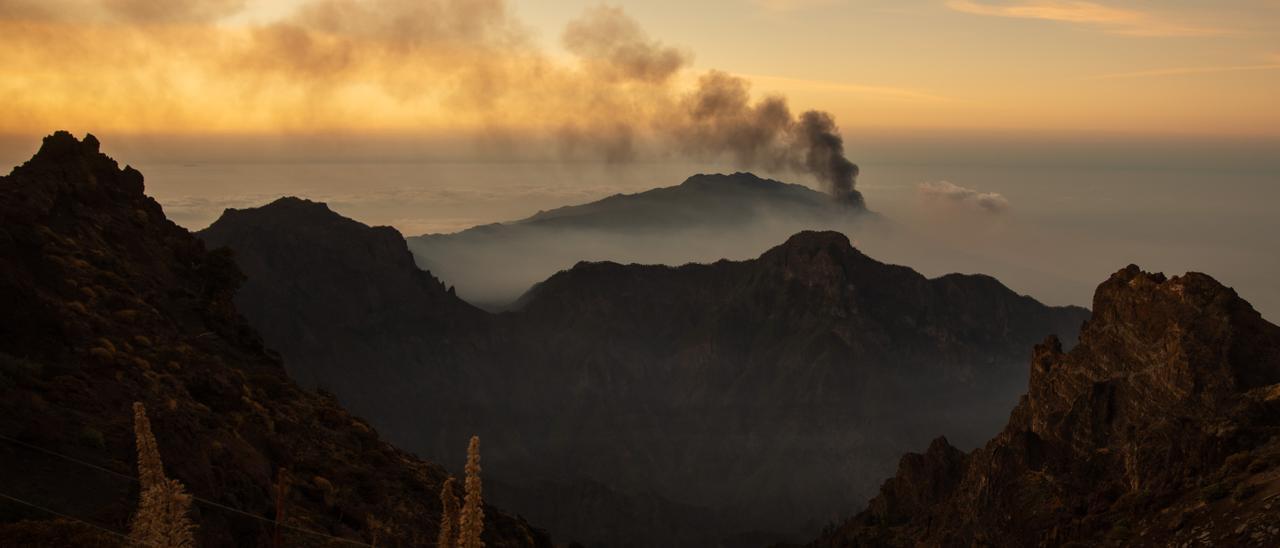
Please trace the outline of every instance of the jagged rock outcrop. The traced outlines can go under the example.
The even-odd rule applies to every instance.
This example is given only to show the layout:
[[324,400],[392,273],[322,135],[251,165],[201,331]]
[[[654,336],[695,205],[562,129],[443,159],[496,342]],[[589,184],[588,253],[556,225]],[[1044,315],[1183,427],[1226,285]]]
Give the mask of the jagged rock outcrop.
[[1005,429],[983,447],[965,456],[940,439],[923,455],[908,455],[866,510],[816,542],[816,546],[1050,546],[1068,545],[1183,546],[1276,546],[1280,538],[1280,328],[1266,321],[1231,289],[1198,272],[1170,278],[1128,266],[1098,287],[1092,317],[1081,332],[1079,344],[1067,353],[1052,336],[1034,349],[1028,391],[1014,410]]
[[[97,139],[60,132],[47,138],[37,155],[0,180],[0,308],[0,435],[0,489],[7,495],[116,531],[122,531],[138,501],[131,405],[135,400],[146,403],[168,475],[181,481],[199,500],[194,506],[200,544],[207,546],[270,545],[276,531],[270,521],[283,515],[282,541],[287,545],[320,545],[330,536],[362,542],[405,543],[434,539],[440,511],[438,493],[447,471],[388,445],[367,422],[350,415],[331,397],[303,391],[287,378],[281,363],[237,312],[232,299],[244,278],[226,252],[208,252],[197,238],[166,219],[160,206],[143,192],[143,175],[100,154]],[[0,501],[0,545],[109,545],[118,539],[5,498]],[[485,541],[491,546],[550,546],[545,533],[489,507]],[[293,480],[284,500],[275,496],[279,469],[287,469]]]
[[[925,442],[940,429],[963,444],[977,444],[999,428],[1026,382],[1026,348],[1053,332],[1072,340],[1087,310],[1045,306],[985,276],[950,275],[930,280],[908,268],[880,263],[855,250],[845,236],[832,232],[802,232],[756,259],[672,267],[583,262],[542,282],[519,301],[518,309],[467,323],[465,328],[427,328],[407,310],[431,313],[468,307],[431,300],[453,298],[433,281],[431,294],[366,288],[366,284],[425,276],[396,253],[367,253],[380,234],[315,204],[287,200],[256,210],[231,212],[202,235],[212,244],[227,243],[248,274],[243,309],[294,369],[310,369],[350,407],[371,417],[397,444],[457,466],[456,444],[474,432],[486,439],[486,472],[506,484],[491,500],[526,514],[561,538],[621,545],[703,545],[735,535],[740,546],[802,536],[852,510],[853,493],[870,494],[903,450]],[[378,334],[333,323],[343,306],[402,311]],[[272,338],[271,333],[324,332],[332,355],[313,352],[297,337]],[[342,288],[324,308],[303,301],[297,287]],[[684,525],[691,510],[701,526]],[[638,508],[647,518],[627,519]],[[440,419],[424,427],[423,415]]]

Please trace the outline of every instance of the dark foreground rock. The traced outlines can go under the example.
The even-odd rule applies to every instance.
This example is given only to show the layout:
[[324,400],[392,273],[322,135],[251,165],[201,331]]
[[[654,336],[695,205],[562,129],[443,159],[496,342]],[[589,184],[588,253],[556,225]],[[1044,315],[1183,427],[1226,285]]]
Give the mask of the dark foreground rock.
[[[300,390],[286,375],[280,360],[238,314],[232,300],[243,278],[227,252],[208,252],[201,241],[166,219],[158,203],[143,194],[143,176],[101,154],[92,135],[81,141],[64,132],[48,137],[33,159],[0,180],[0,363],[0,436],[0,492],[115,531],[124,531],[138,499],[131,403],[146,403],[168,474],[184,483],[192,494],[205,500],[194,504],[199,540],[205,546],[271,545],[276,516],[284,518],[283,543],[290,546],[326,545],[344,540],[383,545],[434,543],[440,511],[438,493],[447,470],[390,446],[368,423],[347,413],[332,397]],[[0,546],[110,545],[120,539],[5,498],[0,501]],[[550,546],[547,535],[495,509],[486,508],[486,543],[491,546]],[[286,498],[276,497],[275,481],[282,468],[293,478]],[[427,429],[434,417],[419,417]]]
[[1028,392],[1015,408],[1005,429],[983,447],[965,455],[940,438],[923,454],[907,455],[866,510],[817,540],[813,546],[1275,546],[1280,544],[1280,343],[1280,328],[1268,322],[1233,291],[1201,273],[1169,278],[1130,266],[1116,273],[1096,291],[1092,319],[1084,326],[1079,344],[1067,353],[1054,337],[1035,347]]

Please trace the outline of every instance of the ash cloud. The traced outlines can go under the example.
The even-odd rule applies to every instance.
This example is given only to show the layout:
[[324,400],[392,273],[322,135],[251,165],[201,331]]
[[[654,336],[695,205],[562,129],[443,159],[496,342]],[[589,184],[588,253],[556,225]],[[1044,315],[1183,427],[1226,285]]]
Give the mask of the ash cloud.
[[215,21],[240,12],[246,4],[246,0],[15,0],[0,0],[0,20],[37,21],[104,21],[145,24],[156,23],[186,23]]
[[142,22],[177,22],[214,21],[241,11],[245,5],[245,0],[103,0],[103,7],[116,16],[126,20]]
[[[59,104],[76,106],[71,124],[108,132],[114,124],[131,132],[250,128],[300,133],[386,128],[406,132],[435,123],[478,129],[514,149],[533,141],[554,143],[562,155],[625,163],[647,155],[729,159],[738,167],[789,171],[811,175],[836,197],[861,204],[855,185],[858,169],[846,156],[839,128],[830,113],[793,110],[783,96],[752,97],[747,80],[714,70],[701,76],[691,89],[681,85],[693,54],[655,39],[619,8],[594,7],[566,25],[561,40],[571,62],[560,61],[542,50],[503,0],[309,0],[278,21],[248,25],[222,21],[243,8],[246,0],[41,0],[0,0],[0,53],[0,70],[20,76],[0,92],[0,100],[22,114],[19,122],[30,126],[67,125],[67,111],[49,111],[39,97],[59,97]],[[21,20],[64,13],[49,26],[24,25]],[[103,82],[89,91],[83,81]],[[33,67],[59,67],[52,74]]]
[[753,102],[750,97],[749,84],[745,79],[717,71],[712,71],[700,78],[695,90],[681,101],[682,119],[672,121],[670,125],[680,146],[692,151],[716,155],[728,155],[745,168],[763,167],[771,170],[788,169],[814,175],[833,196],[861,205],[863,200],[854,188],[859,169],[844,154],[843,140],[832,116],[825,112],[809,110],[794,117],[785,97],[768,96]]
[[917,193],[927,201],[953,206],[960,206],[992,214],[1000,214],[1009,209],[1010,205],[1007,199],[999,193],[983,192],[957,185],[948,181],[938,181],[922,183],[917,186]]
[[580,17],[567,25],[562,37],[564,47],[581,60],[594,77],[614,82],[629,81],[664,84],[691,62],[692,55],[678,48],[670,47],[650,38],[637,22],[629,17],[620,8],[600,6],[589,10]]

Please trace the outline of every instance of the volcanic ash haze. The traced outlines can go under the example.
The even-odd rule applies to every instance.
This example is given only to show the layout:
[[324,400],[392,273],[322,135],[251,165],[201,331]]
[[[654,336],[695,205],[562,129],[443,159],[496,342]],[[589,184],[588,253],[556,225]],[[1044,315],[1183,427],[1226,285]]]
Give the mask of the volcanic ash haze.
[[[211,131],[261,133],[366,132],[484,134],[486,144],[509,158],[541,142],[553,143],[560,156],[624,162],[643,157],[680,157],[699,160],[728,160],[740,168],[780,170],[809,174],[830,193],[857,204],[862,202],[854,187],[857,167],[846,158],[840,131],[831,115],[817,110],[794,114],[784,96],[752,97],[746,79],[712,70],[685,87],[680,76],[691,69],[692,53],[654,39],[619,7],[594,7],[568,23],[560,38],[567,60],[548,54],[502,0],[307,0],[282,17],[263,21],[248,16],[244,3],[232,0],[187,0],[160,11],[138,2],[115,0],[16,1],[0,2],[1,67],[14,76],[0,92],[0,100],[22,115],[0,123],[0,130],[60,126],[72,119],[94,130],[145,134]],[[111,83],[87,91],[85,79]],[[128,65],[130,78],[121,78],[116,69]],[[64,47],[44,47],[54,36]],[[49,104],[80,105],[53,110]]]

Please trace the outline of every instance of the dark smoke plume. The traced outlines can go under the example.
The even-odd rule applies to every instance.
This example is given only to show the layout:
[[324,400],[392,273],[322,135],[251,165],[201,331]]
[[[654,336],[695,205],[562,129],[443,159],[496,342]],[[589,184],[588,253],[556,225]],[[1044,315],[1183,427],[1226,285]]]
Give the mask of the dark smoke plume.
[[[692,90],[682,88],[680,76],[690,69],[692,54],[655,39],[618,7],[594,7],[567,25],[561,39],[573,62],[563,62],[541,49],[503,0],[302,0],[291,13],[272,21],[237,25],[223,22],[246,6],[248,0],[0,0],[0,35],[9,55],[0,58],[16,81],[0,87],[0,103],[17,112],[40,112],[44,119],[27,115],[33,125],[66,118],[65,113],[44,110],[40,98],[59,95],[68,104],[100,105],[78,122],[94,127],[113,122],[128,130],[195,131],[214,126],[253,131],[378,130],[414,132],[416,120],[437,120],[448,130],[474,127],[506,144],[520,141],[500,136],[525,132],[554,141],[562,154],[626,162],[648,152],[730,160],[740,167],[811,173],[832,194],[853,204],[862,204],[854,185],[858,168],[845,157],[841,135],[829,113],[810,111],[795,115],[783,96],[751,97],[747,80],[714,70],[702,76]],[[101,80],[103,85],[86,89],[84,80]]]
[[839,199],[848,201],[854,205],[863,206],[862,196],[854,188],[859,171],[858,166],[845,157],[842,137],[831,114],[821,111],[811,110],[803,113],[799,118],[795,144],[803,149],[805,166],[828,186],[828,190]]
[[773,170],[785,169],[812,174],[824,184],[826,190],[838,199],[859,207],[863,206],[862,196],[854,189],[859,168],[845,157],[842,138],[832,116],[822,111],[806,111],[797,117],[793,116],[785,97],[769,96],[752,103],[747,80],[717,71],[712,71],[700,78],[697,88],[683,99],[677,118],[667,121],[677,144],[683,150],[705,155],[726,155],[745,168],[761,167]]

